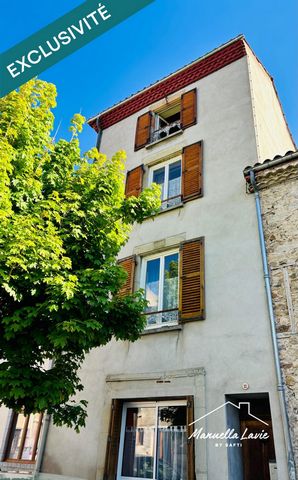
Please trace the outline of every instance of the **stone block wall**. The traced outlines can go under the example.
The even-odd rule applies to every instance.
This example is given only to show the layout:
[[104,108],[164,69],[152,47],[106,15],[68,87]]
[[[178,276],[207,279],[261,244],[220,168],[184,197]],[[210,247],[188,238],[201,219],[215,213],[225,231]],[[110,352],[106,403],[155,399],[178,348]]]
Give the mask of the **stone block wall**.
[[298,168],[297,163],[279,168],[271,169],[258,176],[263,216],[263,221],[271,278],[271,282],[281,363],[284,381],[286,386],[287,405],[296,459],[296,467],[298,467]]

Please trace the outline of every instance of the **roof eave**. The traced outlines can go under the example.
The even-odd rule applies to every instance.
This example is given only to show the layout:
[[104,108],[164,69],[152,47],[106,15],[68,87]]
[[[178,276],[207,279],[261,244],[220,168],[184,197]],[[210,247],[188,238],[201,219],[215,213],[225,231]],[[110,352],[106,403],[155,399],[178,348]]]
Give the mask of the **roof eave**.
[[133,100],[140,95],[164,82],[181,73],[193,66],[214,55],[218,52],[224,49],[230,45],[240,40],[242,40],[247,44],[243,34],[241,34],[236,37],[223,44],[204,55],[174,72],[166,76],[161,79],[119,102],[88,119],[87,123],[98,132],[98,126],[96,121],[102,116],[127,103]]

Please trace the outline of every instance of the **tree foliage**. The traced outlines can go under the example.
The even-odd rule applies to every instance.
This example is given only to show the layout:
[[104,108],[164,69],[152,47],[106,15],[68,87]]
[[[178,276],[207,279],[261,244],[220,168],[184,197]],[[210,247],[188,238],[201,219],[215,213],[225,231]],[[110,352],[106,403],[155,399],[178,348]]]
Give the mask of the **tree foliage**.
[[54,118],[52,111],[56,104],[56,90],[52,84],[35,79],[0,100],[0,359],[0,404],[25,414],[48,411],[53,416],[54,424],[79,428],[84,425],[86,416],[86,402],[74,403],[72,397],[83,388],[77,372],[85,356],[92,348],[104,345],[114,337],[120,340],[136,340],[144,326],[142,313],[145,306],[142,292],[123,297],[116,295],[125,280],[125,272],[117,263],[117,255],[127,240],[132,225],[157,212],[160,204],[158,186],[144,190],[140,197],[124,198],[124,152],[118,152],[110,160],[93,149],[82,156],[77,135],[81,132],[84,119],[81,115],[75,115],[71,125],[72,139],[55,142],[51,136]]

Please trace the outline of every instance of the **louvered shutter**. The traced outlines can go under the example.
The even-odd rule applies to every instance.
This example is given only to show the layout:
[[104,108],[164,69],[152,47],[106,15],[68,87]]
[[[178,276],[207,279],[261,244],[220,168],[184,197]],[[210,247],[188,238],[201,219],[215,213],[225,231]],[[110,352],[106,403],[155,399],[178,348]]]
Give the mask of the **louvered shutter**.
[[192,436],[191,440],[190,437],[194,431],[194,425],[190,424],[194,422],[194,400],[193,396],[187,396],[187,467],[188,465],[187,474],[187,480],[195,480],[195,454],[194,450],[195,440]]
[[197,91],[198,90],[194,89],[182,95],[181,100],[181,124],[183,129],[191,126],[197,124]]
[[126,181],[125,193],[126,197],[134,196],[138,197],[140,194],[142,190],[143,179],[144,169],[142,164],[134,169],[127,172]]
[[137,121],[136,133],[135,140],[135,150],[141,149],[149,143],[151,134],[152,118],[152,112],[147,112],[139,117]]
[[180,321],[185,322],[195,320],[200,320],[204,319],[205,312],[204,308],[204,238],[199,238],[189,241],[183,242],[180,246],[180,300],[179,305]]
[[125,283],[119,292],[118,296],[124,296],[133,293],[134,285],[134,279],[136,260],[135,256],[131,256],[124,259],[119,260],[118,263],[127,273],[127,278]]
[[110,421],[108,437],[106,453],[105,466],[104,475],[103,480],[115,480],[117,472],[117,468],[119,449],[120,437],[121,429],[122,407],[122,401],[118,399],[113,399],[112,401]]
[[202,166],[203,168],[202,151],[202,142],[198,142],[183,148],[182,165],[182,195],[183,203],[200,197],[203,195]]

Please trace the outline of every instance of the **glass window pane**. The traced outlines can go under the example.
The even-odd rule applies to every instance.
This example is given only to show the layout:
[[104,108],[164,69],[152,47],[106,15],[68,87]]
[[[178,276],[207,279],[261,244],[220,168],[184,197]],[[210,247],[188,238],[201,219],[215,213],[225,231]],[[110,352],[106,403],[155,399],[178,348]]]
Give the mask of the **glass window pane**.
[[146,298],[149,302],[149,306],[147,308],[148,312],[154,311],[158,311],[159,288],[160,274],[160,258],[151,260],[147,262],[146,281],[145,288],[145,292]]
[[39,432],[40,418],[40,414],[36,414],[34,415],[30,415],[28,427],[22,455],[22,460],[31,460],[32,458],[33,450],[35,443],[36,438]]
[[163,167],[159,169],[158,169],[153,172],[153,182],[156,183],[161,186],[162,193],[161,194],[161,198],[164,199],[165,197],[165,187],[164,183],[165,179],[165,168]]
[[164,270],[164,278],[163,301],[163,310],[174,309],[178,307],[178,253],[174,253],[165,257]]
[[155,448],[155,415],[156,410],[155,407],[136,407],[127,409],[125,431],[122,468],[122,475],[126,477],[152,479],[153,475]]
[[22,434],[25,424],[26,419],[23,414],[19,414],[17,418],[16,424],[13,433],[13,437],[10,449],[7,456],[10,459],[17,459],[19,453],[22,436]]
[[176,162],[169,165],[169,177],[168,194],[168,198],[174,197],[181,194],[181,160]]
[[[30,415],[29,419],[22,414],[18,414],[15,426],[13,432],[12,443],[9,451],[6,458],[13,459],[28,460],[32,460],[33,450],[35,446],[36,441],[40,431],[40,414]],[[20,450],[23,437],[23,433],[25,436],[22,452]]]
[[179,480],[187,478],[187,438],[186,415],[186,406],[169,406],[167,407],[159,407],[158,412],[157,452],[156,474],[157,480]]

